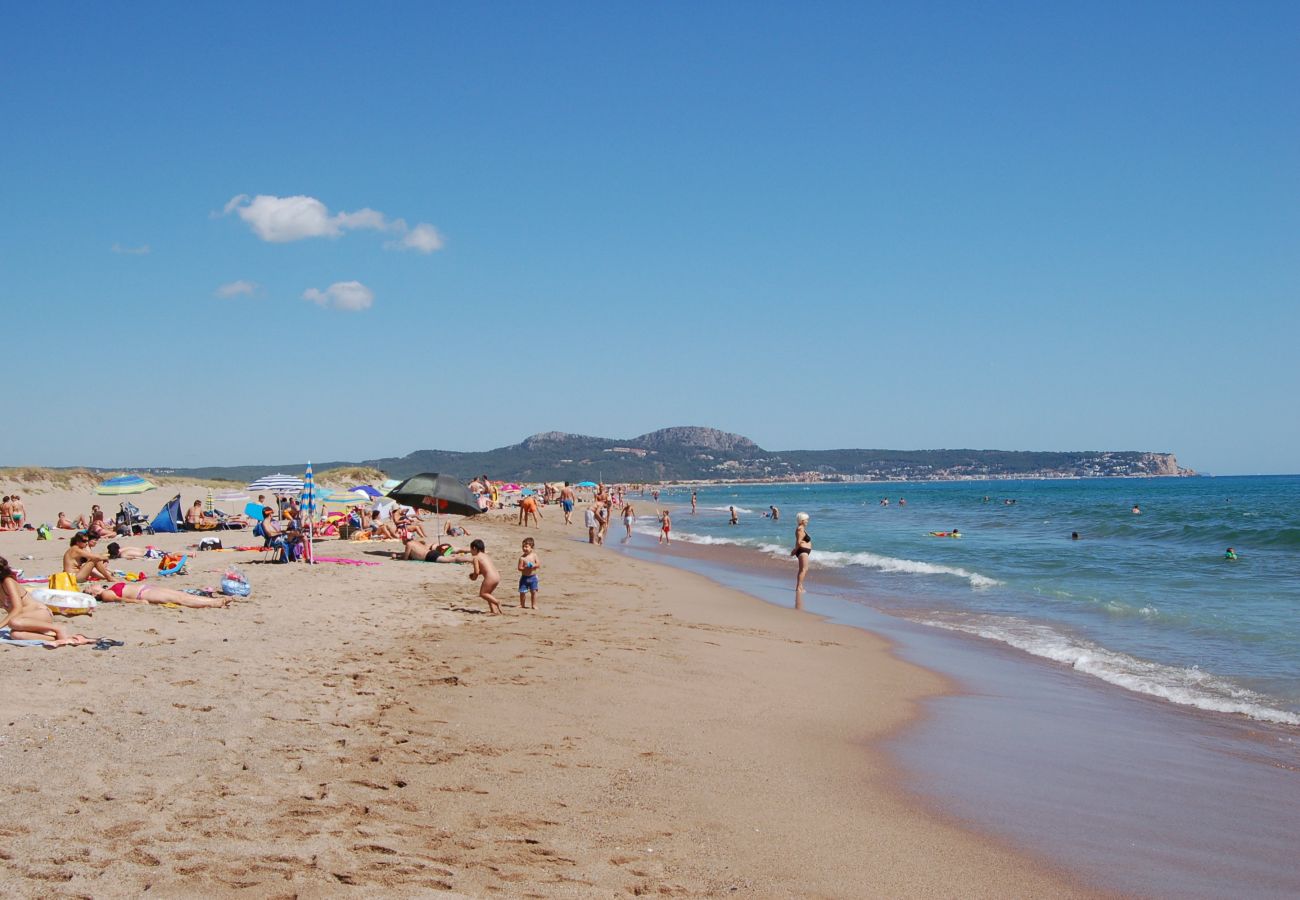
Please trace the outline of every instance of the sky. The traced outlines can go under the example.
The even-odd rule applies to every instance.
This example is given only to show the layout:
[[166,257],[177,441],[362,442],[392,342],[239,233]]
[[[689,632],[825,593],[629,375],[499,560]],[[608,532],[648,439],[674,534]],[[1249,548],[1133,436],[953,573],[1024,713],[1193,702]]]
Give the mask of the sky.
[[488,450],[548,429],[622,438],[673,425],[706,425],[744,434],[768,449],[891,448],[1097,449],[1174,451],[1182,464],[1218,474],[1300,473],[1300,53],[1300,5],[1292,3],[899,3],[98,4],[10,4],[0,36],[0,297],[9,352],[0,465],[187,466],[375,458],[425,449]]

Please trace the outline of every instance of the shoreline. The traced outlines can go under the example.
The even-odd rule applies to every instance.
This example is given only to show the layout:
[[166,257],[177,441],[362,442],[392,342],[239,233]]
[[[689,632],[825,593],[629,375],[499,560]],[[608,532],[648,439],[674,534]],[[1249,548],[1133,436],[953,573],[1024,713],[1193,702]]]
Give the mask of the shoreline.
[[[21,765],[10,776],[7,887],[17,896],[45,896],[51,887],[105,895],[186,893],[201,886],[215,896],[299,892],[322,897],[349,885],[392,893],[596,895],[635,893],[867,896],[924,894],[1093,896],[1073,875],[921,808],[908,796],[883,744],[913,721],[923,697],[943,696],[944,678],[892,655],[885,638],[774,607],[694,575],[591,548],[549,516],[542,529],[519,529],[499,514],[469,522],[507,574],[520,536],[537,534],[545,568],[538,612],[484,617],[462,566],[383,561],[388,545],[328,542],[317,552],[381,565],[273,566],[245,553],[197,553],[178,588],[208,583],[231,561],[249,573],[254,596],[223,611],[110,605],[70,625],[128,640],[109,652],[6,647],[13,677],[43,699],[38,709],[7,692],[4,747]],[[36,551],[29,572],[50,568],[62,546],[0,534],[0,556]],[[194,540],[184,534],[132,540],[173,549]]]
[[[1300,889],[1300,877],[1276,836],[1300,829],[1299,757],[1294,730],[1232,715],[1178,706],[1078,674],[1051,661],[966,634],[943,632],[874,608],[832,570],[828,578],[811,580],[806,609],[831,621],[861,628],[893,641],[899,657],[943,674],[959,688],[923,701],[924,716],[888,744],[895,762],[908,771],[911,792],[925,808],[1029,851],[1110,890],[1156,896],[1291,896]],[[770,565],[760,552],[730,545],[684,544],[667,553],[643,535],[641,544],[623,552],[672,563],[777,606],[791,607],[788,566]]]

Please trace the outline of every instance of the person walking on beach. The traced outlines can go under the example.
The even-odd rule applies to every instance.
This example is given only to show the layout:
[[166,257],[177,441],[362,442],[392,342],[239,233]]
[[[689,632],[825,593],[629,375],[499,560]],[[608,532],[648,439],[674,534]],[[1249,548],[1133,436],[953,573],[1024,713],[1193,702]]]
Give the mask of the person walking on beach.
[[596,503],[596,517],[597,521],[596,544],[603,545],[607,533],[611,512],[608,500]]
[[796,557],[798,566],[797,570],[795,594],[795,608],[802,608],[805,577],[809,566],[809,560],[812,548],[812,539],[806,528],[809,518],[809,514],[801,512],[796,515],[795,545],[790,554]]
[[622,508],[622,519],[626,529],[626,535],[622,543],[630,542],[633,534],[633,526],[635,522],[635,515],[633,506],[629,500]]
[[564,518],[564,522],[567,526],[572,524],[572,514],[575,502],[575,494],[573,488],[566,481],[560,493],[560,502],[562,507]]
[[[539,589],[538,573],[540,569],[540,562],[536,554],[534,539],[530,537],[523,540],[521,550],[521,555],[518,561],[518,569],[520,573],[519,586],[519,607],[524,608],[536,609],[536,596]],[[529,605],[526,607],[525,600],[526,595],[529,599]]]
[[588,531],[589,543],[593,544],[597,543],[597,535],[598,519],[594,503],[586,508],[584,516],[585,520],[585,525]]
[[671,544],[671,520],[669,510],[666,509],[662,511],[660,518],[661,530],[659,538],[659,543],[664,544]]
[[501,608],[493,592],[500,582],[500,577],[494,563],[487,554],[484,541],[476,538],[470,545],[473,566],[468,578],[472,581],[482,578],[478,596],[488,604],[489,615],[501,615]]

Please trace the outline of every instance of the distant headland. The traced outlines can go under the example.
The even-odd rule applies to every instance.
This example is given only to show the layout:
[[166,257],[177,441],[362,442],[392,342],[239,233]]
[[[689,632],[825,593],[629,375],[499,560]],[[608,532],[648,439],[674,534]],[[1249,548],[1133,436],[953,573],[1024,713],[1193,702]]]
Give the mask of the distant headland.
[[[316,471],[357,466],[381,470],[396,479],[424,471],[446,472],[466,478],[485,473],[493,478],[531,482],[560,480],[621,482],[788,481],[819,482],[979,480],[1047,478],[1192,476],[1197,473],[1179,466],[1173,453],[1133,451],[1016,451],[955,449],[917,450],[844,449],[836,450],[765,450],[747,437],[704,427],[684,426],[663,429],[627,439],[611,439],[559,432],[538,433],[514,445],[478,452],[419,450],[403,456],[351,461],[315,461]],[[242,481],[274,471],[295,472],[303,467],[304,461],[235,466],[140,470],[164,475]]]

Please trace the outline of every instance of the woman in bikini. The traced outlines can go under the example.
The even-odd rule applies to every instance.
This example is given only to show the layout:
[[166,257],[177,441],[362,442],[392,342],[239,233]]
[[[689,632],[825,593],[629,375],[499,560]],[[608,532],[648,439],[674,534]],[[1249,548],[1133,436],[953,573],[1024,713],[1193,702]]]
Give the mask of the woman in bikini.
[[224,608],[232,601],[233,597],[222,595],[200,596],[161,586],[124,582],[119,582],[97,590],[93,595],[100,602],[115,602],[160,604],[174,604],[191,608]]
[[802,608],[802,600],[804,588],[804,581],[809,565],[809,560],[812,548],[812,539],[806,528],[809,517],[808,513],[800,512],[796,517],[795,545],[790,555],[797,557],[798,565],[796,584],[796,608]]
[[3,607],[3,616],[0,620],[0,627],[9,627],[9,638],[13,640],[37,640],[45,642],[47,648],[54,648],[96,643],[82,634],[72,634],[63,626],[54,623],[52,614],[46,606],[32,598],[29,592],[18,582],[16,574],[4,558],[0,558],[0,603]]

